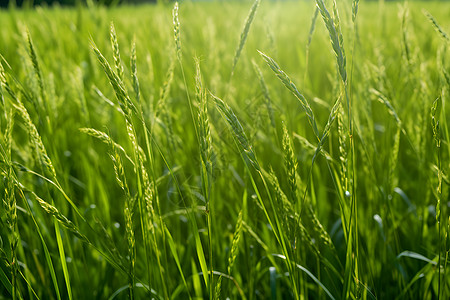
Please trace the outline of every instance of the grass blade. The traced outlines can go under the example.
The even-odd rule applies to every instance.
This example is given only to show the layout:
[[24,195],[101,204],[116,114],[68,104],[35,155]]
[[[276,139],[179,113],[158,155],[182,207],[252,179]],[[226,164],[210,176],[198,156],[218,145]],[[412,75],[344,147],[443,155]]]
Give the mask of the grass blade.
[[65,281],[69,300],[73,299],[72,294],[72,290],[70,281],[69,270],[68,272],[66,257],[59,227],[58,222],[55,218],[54,221],[55,231],[59,252],[60,260],[63,271]]

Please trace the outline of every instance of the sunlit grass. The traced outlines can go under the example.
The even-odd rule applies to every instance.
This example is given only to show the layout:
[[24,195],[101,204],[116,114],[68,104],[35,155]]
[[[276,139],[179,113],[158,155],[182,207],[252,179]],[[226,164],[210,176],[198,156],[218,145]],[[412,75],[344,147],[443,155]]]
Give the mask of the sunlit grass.
[[449,55],[450,5],[424,2],[401,3],[348,1],[268,2],[258,0],[240,3],[208,3],[187,2],[150,6],[45,8],[0,11],[0,99],[0,161],[2,202],[0,236],[0,299],[91,299],[95,298],[218,299],[374,299],[447,299],[450,291],[447,266],[449,258],[449,169],[450,155],[447,104],[450,87]]

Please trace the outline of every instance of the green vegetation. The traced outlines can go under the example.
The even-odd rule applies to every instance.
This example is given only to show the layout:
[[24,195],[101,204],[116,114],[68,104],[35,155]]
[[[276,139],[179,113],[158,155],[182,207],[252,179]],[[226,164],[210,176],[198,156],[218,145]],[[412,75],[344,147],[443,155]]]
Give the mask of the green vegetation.
[[447,121],[449,115],[450,69],[450,5],[439,3],[396,3],[347,1],[271,2],[258,1],[241,3],[203,3],[105,8],[90,3],[87,7],[0,11],[0,116],[1,225],[0,230],[0,299],[227,299],[446,299],[450,298],[449,253],[449,197],[450,139]]

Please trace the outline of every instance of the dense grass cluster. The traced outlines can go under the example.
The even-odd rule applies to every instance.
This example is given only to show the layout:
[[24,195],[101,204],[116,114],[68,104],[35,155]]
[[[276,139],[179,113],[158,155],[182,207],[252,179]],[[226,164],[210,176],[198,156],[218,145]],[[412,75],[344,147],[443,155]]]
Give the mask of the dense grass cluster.
[[87,7],[0,11],[0,161],[2,201],[0,215],[0,299],[145,299],[226,299],[447,299],[450,295],[449,256],[449,195],[450,139],[448,127],[450,80],[449,4],[396,3],[347,1],[275,2],[257,1],[240,3],[196,3],[114,8],[109,10],[91,3]]

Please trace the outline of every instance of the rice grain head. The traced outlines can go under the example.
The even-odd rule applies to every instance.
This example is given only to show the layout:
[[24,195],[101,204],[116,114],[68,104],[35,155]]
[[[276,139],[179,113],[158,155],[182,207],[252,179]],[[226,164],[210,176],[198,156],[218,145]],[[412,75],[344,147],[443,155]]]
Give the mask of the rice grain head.
[[248,159],[251,164],[257,171],[261,170],[260,166],[256,158],[256,156],[240,122],[239,121],[231,108],[224,101],[210,93],[211,96],[217,108],[226,120],[232,131],[238,143],[238,145],[243,155]]
[[32,62],[32,65],[34,69],[36,76],[38,80],[38,83],[40,90],[42,98],[43,98],[44,92],[44,85],[41,70],[35,50],[34,45],[31,38],[30,34],[27,30],[27,37],[28,53],[30,58]]
[[39,204],[44,211],[45,211],[52,216],[63,226],[70,231],[78,238],[84,242],[88,244],[90,244],[90,242],[86,236],[81,233],[76,225],[65,216],[61,213],[59,211],[56,207],[50,204],[38,196],[33,192],[30,192]]
[[289,77],[278,65],[274,60],[265,54],[260,51],[258,51],[265,61],[275,74],[280,80],[294,95],[300,102],[308,118],[310,124],[315,134],[317,139],[319,139],[319,133],[316,122],[315,117],[310,105],[306,99],[298,90],[295,85]]
[[228,259],[228,264],[227,269],[228,275],[231,275],[232,270],[237,256],[239,243],[241,236],[243,219],[242,209],[239,213],[238,218],[236,224],[235,230],[231,247],[231,250]]
[[239,43],[234,55],[232,68],[231,77],[233,74],[236,66],[240,57],[241,53],[243,49],[252,23],[258,7],[260,2],[260,0],[256,0],[253,4],[245,21],[245,24],[243,29],[241,33]]
[[173,17],[174,35],[175,44],[176,48],[176,53],[177,57],[180,62],[182,58],[181,49],[180,31],[179,12],[179,6],[177,1],[176,0],[172,13]]
[[131,47],[131,54],[130,61],[131,69],[132,81],[135,94],[137,103],[141,104],[140,103],[140,90],[139,81],[137,73],[137,66],[136,47],[136,43],[134,40]]
[[439,24],[435,18],[427,11],[426,10],[422,10],[425,15],[429,20],[432,24],[435,29],[440,35],[447,43],[450,43],[450,37],[443,29]]
[[333,11],[334,17],[331,16],[324,3],[323,0],[316,0],[317,7],[318,7],[322,16],[324,22],[329,33],[333,49],[335,53],[337,61],[339,72],[343,82],[345,83],[347,82],[346,61],[346,57],[344,51],[343,42],[343,38],[342,33],[340,29],[340,21],[339,16],[337,12],[336,2],[333,0]]
[[212,141],[208,113],[206,92],[204,88],[203,88],[201,72],[199,60],[196,58],[196,74],[195,78],[196,86],[196,100],[199,107],[198,118],[198,122],[200,146],[200,151],[202,160],[206,168],[208,174],[212,176],[212,163],[211,159],[212,155]]
[[123,66],[121,60],[119,46],[116,33],[115,27],[113,22],[111,22],[110,27],[110,39],[113,52],[113,56],[117,74],[121,81],[123,82],[124,80],[124,71]]
[[16,103],[18,104],[13,104],[13,105],[19,113],[24,121],[26,127],[29,134],[31,143],[35,149],[37,154],[40,159],[40,163],[48,170],[51,175],[53,179],[56,179],[56,171],[51,160],[50,159],[38,131],[36,127],[31,120],[27,110],[24,105],[20,102]]
[[285,165],[287,175],[288,179],[290,194],[290,201],[295,204],[297,197],[297,185],[296,181],[297,171],[298,162],[295,156],[294,151],[293,144],[286,127],[283,123],[283,149]]

